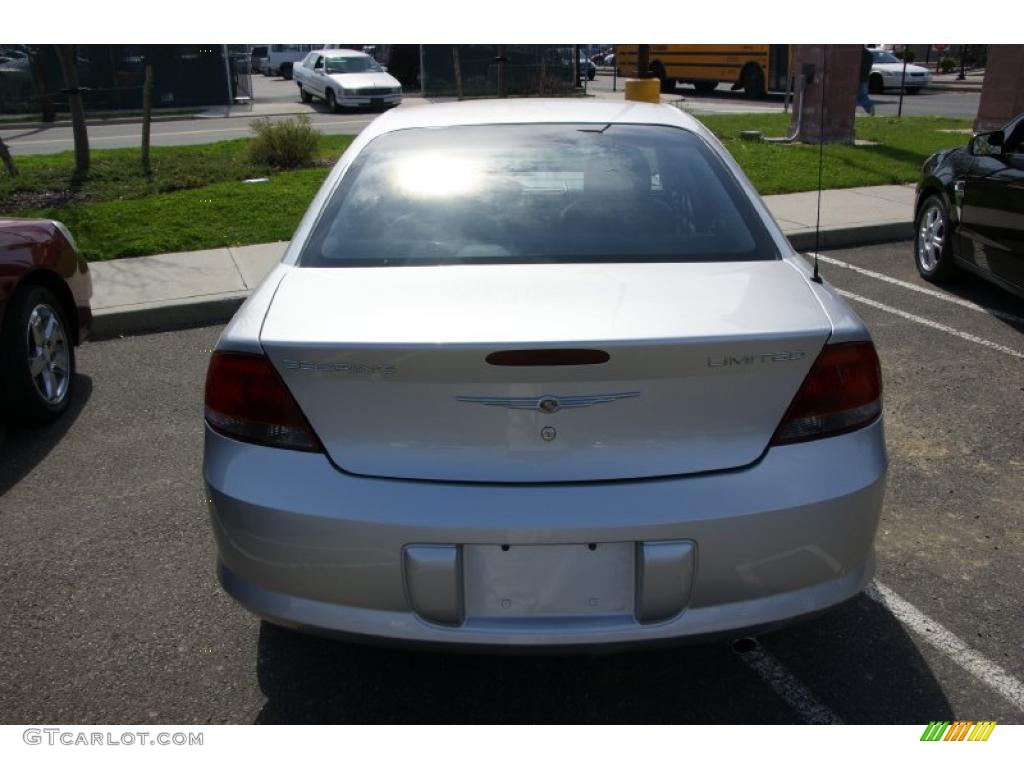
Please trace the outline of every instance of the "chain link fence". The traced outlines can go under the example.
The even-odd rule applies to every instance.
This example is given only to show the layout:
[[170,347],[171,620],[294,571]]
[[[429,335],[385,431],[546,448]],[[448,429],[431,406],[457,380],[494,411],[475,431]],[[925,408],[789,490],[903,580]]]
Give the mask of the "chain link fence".
[[[138,110],[141,106],[146,64],[152,65],[154,74],[153,108],[172,108],[226,104],[238,94],[252,96],[251,80],[246,63],[245,74],[235,75],[234,62],[237,57],[222,45],[78,45],[75,50],[77,70],[86,111]],[[0,115],[37,114],[41,111],[40,93],[48,94],[57,112],[67,112],[67,96],[55,45],[36,46],[0,44]]]
[[[449,96],[458,95],[455,71],[456,51],[461,75],[462,95],[466,97],[498,96],[499,62],[499,47],[495,45],[424,45],[422,49],[422,69],[420,77],[424,96]],[[572,92],[575,86],[574,46],[509,45],[505,47],[507,94],[513,96],[554,96]]]

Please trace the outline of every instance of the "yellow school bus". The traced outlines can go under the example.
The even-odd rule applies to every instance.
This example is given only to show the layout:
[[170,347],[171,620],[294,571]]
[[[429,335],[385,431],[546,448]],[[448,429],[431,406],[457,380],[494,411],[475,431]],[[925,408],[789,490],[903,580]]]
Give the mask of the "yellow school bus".
[[[791,62],[791,46],[786,44],[662,45],[650,44],[649,49],[649,74],[662,80],[662,91],[671,91],[679,82],[692,84],[699,93],[710,93],[722,82],[732,83],[735,90],[742,88],[750,97],[759,98],[769,91],[782,91],[786,89]],[[637,45],[617,45],[615,51],[615,66],[620,76],[637,77]]]

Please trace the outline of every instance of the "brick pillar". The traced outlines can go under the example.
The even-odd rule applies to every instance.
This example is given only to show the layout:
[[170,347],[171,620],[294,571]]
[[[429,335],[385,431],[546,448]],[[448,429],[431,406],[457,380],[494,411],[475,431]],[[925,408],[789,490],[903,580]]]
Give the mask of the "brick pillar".
[[1000,129],[1010,118],[1024,111],[1024,61],[1024,45],[994,44],[989,46],[986,68],[977,116],[974,125],[974,131],[987,131]]
[[[802,109],[803,118],[798,140],[807,143],[852,143],[854,138],[854,119],[856,104],[856,92],[859,82],[859,67],[862,45],[822,45],[794,45],[794,71],[797,87],[805,62],[815,65],[814,78],[805,91]],[[796,131],[798,94],[794,93],[794,107],[791,118],[790,133]]]

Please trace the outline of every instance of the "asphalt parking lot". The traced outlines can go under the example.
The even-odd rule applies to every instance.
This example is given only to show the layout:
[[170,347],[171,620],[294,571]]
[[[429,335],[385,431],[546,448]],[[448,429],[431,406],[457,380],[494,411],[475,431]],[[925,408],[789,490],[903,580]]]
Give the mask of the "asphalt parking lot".
[[974,278],[946,290],[918,279],[907,242],[824,253],[822,275],[846,294],[874,334],[884,369],[887,437],[891,462],[888,493],[878,539],[878,578],[870,590],[823,617],[735,646],[727,642],[632,652],[560,656],[484,656],[373,648],[300,635],[259,622],[222,594],[214,575],[214,550],[201,485],[202,385],[209,352],[221,329],[213,327],[90,343],[79,350],[79,398],[65,418],[45,430],[0,432],[0,718],[3,722],[132,723],[424,722],[909,723],[961,719],[1024,723],[1024,614],[1019,597],[1024,586],[1024,303]]

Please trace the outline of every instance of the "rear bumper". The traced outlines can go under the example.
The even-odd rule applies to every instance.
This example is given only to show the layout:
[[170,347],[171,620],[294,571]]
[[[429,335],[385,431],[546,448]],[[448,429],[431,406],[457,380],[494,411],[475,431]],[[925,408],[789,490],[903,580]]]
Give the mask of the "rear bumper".
[[[861,430],[828,440],[771,449],[758,464],[739,471],[645,481],[554,485],[484,485],[398,481],[352,476],[335,469],[324,456],[242,444],[207,429],[204,470],[219,553],[219,576],[227,592],[257,615],[288,626],[384,640],[483,646],[579,646],[707,637],[780,624],[827,608],[856,595],[873,575],[873,543],[883,499],[887,463],[881,422]],[[589,544],[634,543],[639,554],[645,543],[689,542],[693,550],[682,578],[685,601],[674,615],[641,621],[635,613],[495,619],[460,614],[446,621],[412,610],[436,597],[435,585],[449,581],[418,582],[407,553],[411,545],[459,553],[478,545]],[[637,612],[642,602],[643,567],[637,555]],[[465,590],[459,556],[454,589]]]

